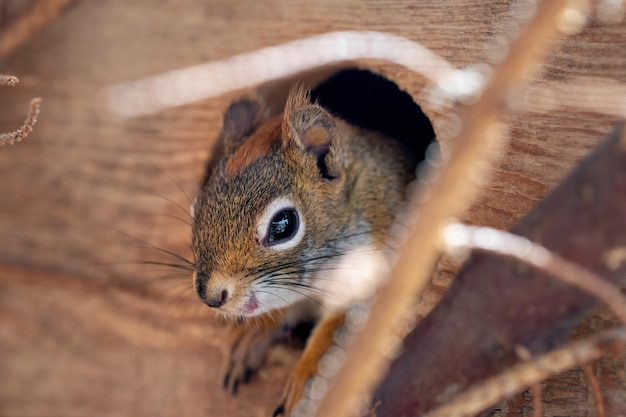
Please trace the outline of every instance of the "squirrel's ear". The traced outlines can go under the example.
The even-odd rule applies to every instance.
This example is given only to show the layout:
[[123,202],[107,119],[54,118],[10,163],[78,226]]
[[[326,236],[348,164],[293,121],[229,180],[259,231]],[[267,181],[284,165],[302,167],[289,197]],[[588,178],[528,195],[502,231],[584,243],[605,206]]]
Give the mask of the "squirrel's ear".
[[284,145],[293,144],[308,153],[315,155],[320,172],[323,177],[329,179],[333,179],[338,175],[336,163],[333,159],[333,154],[331,146],[333,145],[336,126],[332,116],[325,110],[319,106],[314,104],[309,104],[287,112],[286,119],[283,125],[283,137]]
[[333,140],[332,136],[335,128],[335,124],[331,115],[318,105],[306,105],[288,113],[287,128],[288,132],[285,132],[284,138],[289,141],[293,141],[301,148],[311,152],[318,153],[317,148],[328,148],[331,144]]
[[224,116],[221,139],[223,143],[224,153],[229,154],[245,141],[245,140],[259,125],[261,113],[261,106],[259,102],[247,98],[233,102],[229,107]]

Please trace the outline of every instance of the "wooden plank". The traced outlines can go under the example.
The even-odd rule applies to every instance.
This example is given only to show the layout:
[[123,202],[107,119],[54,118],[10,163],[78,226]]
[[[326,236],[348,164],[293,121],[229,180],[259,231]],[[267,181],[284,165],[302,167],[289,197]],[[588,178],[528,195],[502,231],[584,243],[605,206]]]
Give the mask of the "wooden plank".
[[[429,316],[420,322],[405,339],[403,352],[392,364],[388,375],[378,388],[373,400],[380,403],[376,414],[380,416],[421,415],[435,409],[470,387],[519,363],[515,348],[522,346],[535,356],[559,346],[569,339],[570,334],[597,303],[597,299],[575,287],[556,280],[544,273],[515,261],[491,254],[473,254],[460,271],[449,291]],[[620,253],[626,246],[626,135],[622,124],[575,170],[513,228],[512,232],[542,244],[553,252],[594,272],[616,285],[617,289],[626,288],[626,262],[607,263],[611,253]],[[546,399],[551,410],[568,410],[568,416],[586,416],[596,405],[585,396],[579,396],[553,408],[551,398]],[[625,392],[626,381],[613,371],[604,368],[600,378],[602,387],[616,386]],[[626,411],[622,404],[615,404],[614,395],[608,395],[607,415],[620,415]],[[586,389],[587,383],[584,379],[567,391]],[[621,355],[613,363],[625,363],[626,359]]]
[[[41,117],[32,135],[17,146],[0,148],[0,262],[57,271],[63,275],[31,281],[31,273],[19,275],[24,283],[3,272],[0,306],[13,323],[0,333],[0,347],[12,355],[1,355],[2,377],[0,412],[38,415],[67,414],[77,406],[85,413],[155,415],[149,404],[162,405],[163,415],[171,415],[174,408],[207,415],[252,415],[276,398],[255,385],[234,402],[225,397],[204,397],[209,392],[219,393],[214,372],[218,358],[215,345],[198,354],[200,335],[177,329],[193,327],[210,338],[215,330],[212,321],[202,331],[193,317],[177,316],[175,327],[168,327],[168,344],[178,340],[180,348],[155,348],[138,342],[116,327],[126,316],[89,330],[90,314],[111,301],[97,290],[111,279],[150,287],[169,271],[135,262],[146,258],[166,262],[173,260],[143,246],[123,232],[189,258],[190,227],[168,215],[184,218],[189,201],[168,175],[192,195],[200,182],[211,145],[220,130],[222,112],[236,94],[121,123],[109,120],[99,113],[98,92],[106,85],[229,56],[332,30],[385,30],[422,43],[459,67],[484,62],[498,47],[500,38],[510,33],[518,2],[467,0],[433,2],[332,0],[280,2],[169,0],[161,2],[112,0],[105,2],[78,2],[2,63],[2,71],[21,76],[18,87],[0,89],[0,131],[10,131],[21,124],[30,98],[43,97]],[[490,178],[477,201],[463,218],[471,222],[508,229],[578,162],[607,133],[617,117],[596,114],[587,110],[511,113],[511,146],[501,150],[502,161],[490,170]],[[572,76],[604,77],[626,83],[625,22],[609,25],[593,20],[590,26],[551,53],[539,78],[553,82]],[[425,80],[397,66],[367,62],[367,66],[383,73],[420,101]],[[458,266],[444,259],[419,311],[424,315],[447,289]],[[454,128],[450,112],[426,106],[440,137]],[[181,382],[179,397],[155,394],[170,388],[148,388],[158,379]],[[127,301],[131,307],[137,303],[157,315],[162,306],[157,299],[138,296]],[[148,326],[149,315],[136,314],[136,327]],[[170,295],[187,293],[187,280]],[[149,363],[164,361],[163,367],[151,372]],[[120,407],[104,403],[103,398],[116,399]],[[183,365],[185,353],[198,361]],[[59,299],[49,300],[43,296],[51,290]],[[87,385],[101,377],[104,385]],[[202,408],[202,400],[218,405]],[[65,273],[79,276],[65,282]],[[122,390],[120,383],[131,384],[132,389]],[[135,361],[140,371],[130,372]],[[38,395],[29,395],[31,384]],[[37,302],[48,307],[40,312]],[[65,381],[63,387],[51,381]],[[82,386],[94,388],[90,394]]]
[[241,387],[240,394],[246,397],[247,401],[237,401],[221,389],[220,342],[224,336],[224,327],[217,325],[206,309],[196,309],[172,297],[157,297],[149,291],[72,276],[0,265],[0,400],[0,416],[117,416],[228,415],[264,416],[279,398],[282,382],[294,360],[294,351],[283,346],[275,348],[270,355],[269,365],[246,386]]
[[[0,100],[0,130],[9,131],[21,123],[29,98],[42,95],[44,102],[37,130],[27,143],[0,153],[1,196],[0,238],[11,243],[0,255],[1,260],[71,271],[90,276],[128,276],[128,269],[112,266],[104,272],[89,265],[112,260],[122,251],[132,257],[141,256],[141,251],[119,235],[82,220],[82,215],[149,240],[155,244],[184,252],[189,240],[187,227],[165,218],[146,216],[159,213],[184,215],[163,199],[137,195],[144,192],[160,194],[186,207],[190,204],[173,183],[151,164],[155,164],[193,193],[199,183],[211,143],[220,128],[221,113],[232,96],[214,100],[123,123],[114,123],[99,116],[96,97],[100,88],[111,83],[226,56],[328,30],[348,28],[387,30],[418,40],[459,66],[483,60],[510,22],[512,13],[503,2],[457,2],[465,17],[452,13],[450,4],[408,5],[402,2],[343,3],[333,8],[335,19],[328,20],[329,3],[283,5],[280,13],[286,23],[305,15],[309,17],[293,32],[291,24],[272,21],[272,6],[261,7],[215,1],[208,5],[190,0],[180,4],[168,3],[156,9],[144,2],[110,2],[104,5],[78,3],[4,65],[23,78],[20,85],[12,89],[4,88]],[[583,112],[512,115],[512,146],[502,150],[503,161],[491,170],[492,175],[478,203],[468,211],[468,221],[500,227],[509,227],[547,191],[572,165],[588,152],[596,141],[580,141],[573,132],[585,133],[584,137],[599,138],[616,118]],[[544,73],[550,78],[571,74],[592,74],[624,81],[622,49],[626,35],[614,26],[594,25],[552,55]],[[378,64],[373,67],[398,82],[418,99],[424,80],[398,67]],[[451,125],[436,109],[427,109],[440,135]],[[607,54],[615,59],[593,59],[599,42],[602,56]],[[468,39],[462,47],[456,39]]]

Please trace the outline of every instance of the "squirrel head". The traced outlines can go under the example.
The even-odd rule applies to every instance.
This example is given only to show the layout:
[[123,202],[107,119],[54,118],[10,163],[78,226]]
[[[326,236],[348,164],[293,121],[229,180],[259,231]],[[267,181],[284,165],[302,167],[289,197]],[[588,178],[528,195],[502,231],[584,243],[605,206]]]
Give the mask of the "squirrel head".
[[309,281],[325,259],[333,256],[334,242],[342,239],[353,222],[354,212],[351,208],[351,181],[348,174],[349,162],[344,144],[345,139],[357,130],[310,101],[308,94],[299,88],[290,94],[283,115],[263,121],[260,103],[246,99],[233,103],[225,114],[223,131],[219,139],[207,179],[193,206],[192,245],[195,261],[194,285],[197,294],[204,303],[228,314],[252,316],[288,306],[307,297]]

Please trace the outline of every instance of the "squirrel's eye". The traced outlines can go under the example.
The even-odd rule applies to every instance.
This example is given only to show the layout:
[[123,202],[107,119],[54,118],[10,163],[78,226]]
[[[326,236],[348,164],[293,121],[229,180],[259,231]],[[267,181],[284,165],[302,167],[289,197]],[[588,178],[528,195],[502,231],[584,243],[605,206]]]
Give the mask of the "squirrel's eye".
[[284,209],[274,214],[270,221],[267,237],[267,245],[269,246],[284,242],[294,237],[298,231],[299,225],[299,218],[297,213],[294,209],[288,208],[290,209]]
[[301,241],[304,235],[306,227],[306,222],[304,217],[293,200],[287,196],[280,196],[268,204],[258,218],[256,226],[256,232],[255,241],[257,245],[261,245],[274,251],[282,251],[296,247]]

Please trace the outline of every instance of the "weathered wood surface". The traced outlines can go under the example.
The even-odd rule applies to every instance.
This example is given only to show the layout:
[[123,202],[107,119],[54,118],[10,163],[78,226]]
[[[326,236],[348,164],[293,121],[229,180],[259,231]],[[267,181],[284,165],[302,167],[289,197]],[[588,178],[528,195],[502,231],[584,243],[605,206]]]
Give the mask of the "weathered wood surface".
[[0,274],[0,416],[265,416],[272,404],[278,400],[280,387],[294,354],[283,346],[273,350],[270,365],[255,377],[253,383],[239,390],[245,401],[235,401],[221,387],[219,347],[224,335],[223,327],[216,324],[206,309],[180,309],[170,300],[163,299],[158,303],[146,292],[82,278],[14,267],[1,266]]
[[[270,409],[281,384],[247,388],[234,403],[218,392],[218,335],[212,320],[200,325],[205,312],[192,317],[186,315],[190,303],[174,303],[189,279],[183,277],[174,291],[156,279],[169,271],[134,263],[138,258],[171,261],[107,226],[189,257],[189,227],[166,215],[185,217],[185,213],[162,197],[188,208],[190,202],[167,175],[192,194],[202,176],[209,149],[220,128],[222,112],[236,94],[121,123],[108,120],[98,112],[98,93],[103,86],[333,30],[359,29],[389,31],[424,44],[459,67],[486,61],[498,47],[501,37],[509,33],[516,9],[506,1],[458,0],[454,2],[360,1],[231,2],[226,0],[203,2],[194,0],[154,2],[113,0],[105,2],[79,1],[14,54],[0,59],[0,71],[18,74],[22,81],[17,87],[0,89],[0,131],[11,131],[22,123],[30,97],[43,96],[42,115],[33,135],[14,147],[0,148],[0,262],[61,272],[58,276],[3,268],[0,275],[3,288],[0,308],[4,313],[0,341],[3,396],[0,401],[0,415],[73,415],[78,403],[85,414],[110,415],[257,415],[262,403]],[[506,228],[512,225],[609,131],[616,117],[575,111],[511,114],[511,145],[505,149],[477,203],[470,208],[465,218],[474,223]],[[568,39],[549,56],[540,79],[562,80],[572,76],[604,77],[626,82],[626,24],[607,25],[594,21],[580,34]],[[114,321],[91,320],[98,311],[116,309],[111,278],[144,288],[154,286],[162,295],[149,292],[125,300]],[[369,65],[394,80],[418,100],[425,80],[399,67],[378,63]],[[449,285],[457,266],[445,260],[419,311],[426,312]],[[168,324],[166,341],[150,342],[156,335],[147,330],[141,342],[123,339],[160,319],[162,313],[174,317],[175,325]],[[590,399],[577,397],[576,376],[566,379],[562,391],[549,390],[545,402],[561,403],[564,392],[587,407]],[[425,107],[440,135],[452,128],[444,112]],[[528,415],[527,407],[509,407],[509,415]],[[609,390],[608,395],[618,399],[622,393]],[[85,381],[107,381],[89,386]],[[82,278],[64,278],[71,273]]]
[[[535,357],[565,343],[574,329],[597,303],[597,299],[589,294],[519,262],[490,254],[474,254],[463,266],[449,290],[433,311],[412,330],[405,340],[403,353],[393,362],[388,375],[376,392],[374,402],[379,402],[377,416],[422,415],[435,409],[476,384],[520,362],[516,351],[521,345]],[[626,135],[621,125],[571,174],[512,228],[512,232],[538,242],[566,259],[575,262],[615,284],[619,288],[626,288],[626,256],[619,261],[608,262],[626,249]],[[626,380],[610,370],[603,369],[601,388],[611,387],[623,391],[622,397],[626,398]],[[571,416],[586,416],[595,405],[591,403],[587,409],[581,405],[565,404],[563,410]],[[626,406],[611,399],[606,406],[607,415],[620,415],[626,412]]]

